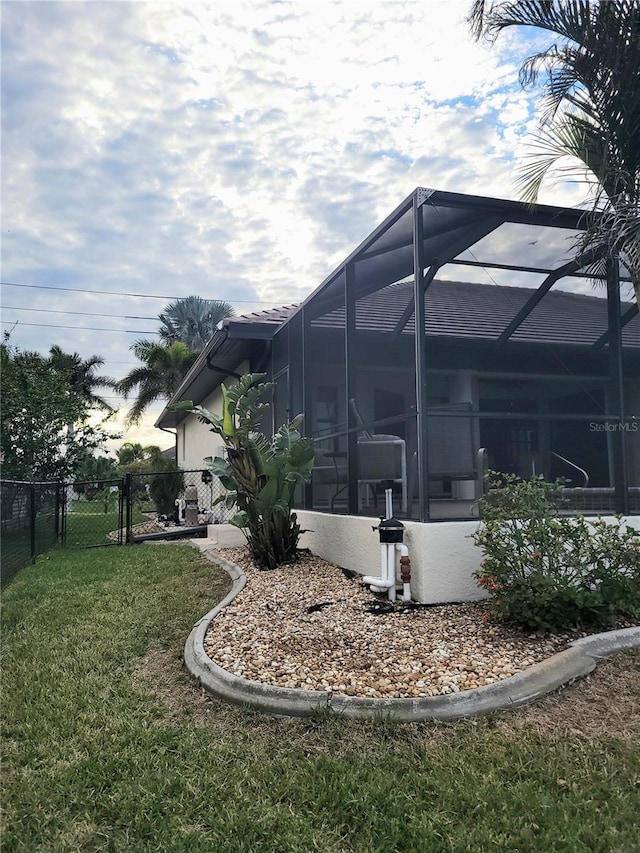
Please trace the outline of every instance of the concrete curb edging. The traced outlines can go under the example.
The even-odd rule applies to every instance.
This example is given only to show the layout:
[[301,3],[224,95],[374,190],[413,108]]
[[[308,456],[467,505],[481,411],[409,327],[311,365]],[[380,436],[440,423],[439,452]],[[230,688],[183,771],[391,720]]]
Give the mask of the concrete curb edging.
[[430,697],[398,699],[372,699],[333,694],[329,692],[277,687],[246,679],[228,672],[213,662],[204,651],[204,638],[209,624],[223,608],[230,604],[247,583],[243,572],[214,549],[205,550],[200,541],[199,546],[204,556],[224,569],[232,579],[232,588],[225,598],[195,624],[185,644],[184,657],[186,668],[201,684],[204,689],[216,696],[236,704],[245,704],[268,713],[297,716],[309,715],[319,711],[332,711],[344,716],[366,718],[389,717],[399,721],[449,721],[514,707],[530,702],[593,671],[598,660],[623,649],[640,648],[640,626],[592,635],[572,642],[569,648],[502,681],[470,690]]

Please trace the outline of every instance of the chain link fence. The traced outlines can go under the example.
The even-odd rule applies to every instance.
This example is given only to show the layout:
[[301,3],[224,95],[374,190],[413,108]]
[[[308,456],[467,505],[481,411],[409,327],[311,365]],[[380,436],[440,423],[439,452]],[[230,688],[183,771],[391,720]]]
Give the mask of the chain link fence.
[[218,499],[226,493],[219,480],[208,470],[196,470],[133,474],[121,479],[93,482],[37,482],[2,481],[1,522],[2,545],[0,583],[4,584],[11,580],[21,568],[34,562],[37,556],[57,544],[70,548],[88,548],[122,544],[135,541],[137,537],[170,532],[177,537],[181,531],[229,521],[236,510],[229,510]]
[[3,480],[0,484],[0,524],[1,538],[0,585],[4,586],[22,568],[33,563],[38,555],[43,553],[58,543],[61,534],[63,501],[61,484],[57,482],[28,482]]
[[77,481],[65,484],[63,488],[64,504],[62,540],[66,548],[87,548],[124,544],[124,479],[111,479],[98,481]]
[[209,525],[228,522],[236,510],[228,510],[223,502],[217,500],[226,493],[220,482],[208,469],[151,473],[130,474],[127,478],[127,533],[129,541],[132,537],[168,530]]

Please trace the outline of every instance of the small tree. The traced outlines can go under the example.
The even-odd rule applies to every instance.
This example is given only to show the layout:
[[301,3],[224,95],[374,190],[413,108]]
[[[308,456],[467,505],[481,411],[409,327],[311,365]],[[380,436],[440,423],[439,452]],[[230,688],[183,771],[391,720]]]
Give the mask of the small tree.
[[[100,447],[109,436],[101,425],[93,426],[90,421],[90,408],[86,401],[71,389],[69,373],[53,369],[50,361],[36,352],[21,352],[6,342],[0,345],[0,390],[2,401],[0,470],[4,479],[33,480],[68,479],[74,477],[80,464],[87,454]],[[73,425],[73,441],[68,441],[69,425]]]
[[154,445],[144,446],[137,442],[124,442],[118,450],[118,470],[123,477],[129,474],[135,475],[132,481],[132,492],[141,509],[148,492],[158,514],[170,515],[175,511],[175,500],[184,488],[184,477],[174,461],[165,459],[159,446]]
[[265,374],[248,374],[229,390],[222,384],[223,410],[221,417],[200,406],[195,406],[189,401],[178,404],[175,408],[194,412],[224,441],[227,459],[218,457],[205,460],[227,491],[227,507],[237,505],[239,511],[230,522],[244,530],[253,557],[259,566],[271,570],[282,563],[295,559],[301,530],[292,508],[296,487],[310,480],[314,457],[312,441],[302,436],[298,429],[302,416],[280,427],[270,441],[257,429],[261,413],[267,405],[259,399],[271,386],[260,381]]

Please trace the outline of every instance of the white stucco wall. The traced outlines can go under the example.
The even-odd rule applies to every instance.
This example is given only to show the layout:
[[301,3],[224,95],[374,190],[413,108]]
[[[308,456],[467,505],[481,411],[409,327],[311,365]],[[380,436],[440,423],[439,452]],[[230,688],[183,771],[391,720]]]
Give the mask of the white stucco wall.
[[[411,563],[411,589],[413,598],[423,603],[436,603],[477,600],[486,595],[476,584],[473,573],[480,565],[481,553],[470,537],[477,528],[479,522],[473,521],[421,523],[405,521],[404,543],[408,546]],[[342,516],[298,510],[297,514],[302,528],[308,531],[301,537],[300,546],[309,548],[314,554],[351,571],[376,576],[380,574],[380,546],[378,532],[371,529],[377,520],[370,517]]]
[[[200,469],[204,467],[204,458],[217,454],[222,444],[220,438],[211,431],[209,425],[201,423],[195,414],[189,414],[183,422],[177,427],[177,459],[179,467],[185,470]],[[218,415],[222,414],[222,394],[219,385],[202,401],[201,405]],[[225,378],[219,374],[213,374],[228,387],[236,382],[233,378]],[[246,362],[239,365],[238,372],[242,374],[249,372],[249,366]]]
[[[411,564],[411,590],[413,599],[423,603],[437,603],[477,600],[486,596],[477,585],[473,574],[480,566],[482,553],[470,538],[479,525],[476,521],[433,522],[428,524],[406,521],[404,541],[408,547]],[[297,514],[302,528],[308,531],[301,537],[300,546],[309,548],[311,552],[343,568],[363,574],[380,575],[380,547],[378,533],[371,528],[377,521],[369,517],[342,516],[298,510]],[[640,531],[640,515],[625,519],[629,525]]]
[[[216,454],[217,449],[221,444],[220,439],[210,431],[209,425],[201,423],[195,414],[188,414],[186,419],[178,426],[178,465],[185,470],[204,468],[204,458]],[[202,405],[216,414],[221,414],[222,398],[219,386],[203,401]]]

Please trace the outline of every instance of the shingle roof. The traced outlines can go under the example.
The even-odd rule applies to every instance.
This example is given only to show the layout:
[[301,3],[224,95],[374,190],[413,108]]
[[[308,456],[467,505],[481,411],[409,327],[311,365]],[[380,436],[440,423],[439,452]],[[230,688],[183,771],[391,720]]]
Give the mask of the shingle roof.
[[224,322],[225,325],[240,323],[271,323],[279,325],[286,321],[297,308],[297,304],[292,304],[286,306],[278,307],[227,318]]
[[[426,332],[429,336],[471,339],[496,340],[535,291],[529,288],[438,280],[434,280],[426,293]],[[512,341],[532,343],[592,345],[607,329],[607,301],[601,297],[551,290],[512,335]],[[410,281],[387,286],[359,300],[356,307],[356,327],[362,330],[390,332],[396,331],[405,311],[412,301],[413,285]],[[640,348],[640,316],[636,315],[623,329],[623,345]],[[340,308],[313,321],[313,326],[344,327],[344,309]],[[413,314],[404,327],[404,332],[414,334],[415,324]]]

